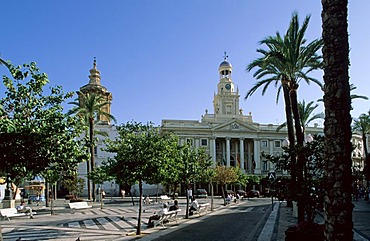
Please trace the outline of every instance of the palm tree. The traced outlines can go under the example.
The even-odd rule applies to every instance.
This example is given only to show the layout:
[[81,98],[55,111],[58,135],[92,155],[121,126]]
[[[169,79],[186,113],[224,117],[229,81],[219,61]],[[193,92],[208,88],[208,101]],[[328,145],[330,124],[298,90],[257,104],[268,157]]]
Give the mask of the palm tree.
[[[309,76],[312,71],[320,68],[322,56],[316,53],[321,49],[322,45],[321,39],[314,40],[306,45],[306,40],[304,37],[311,16],[306,16],[302,26],[300,27],[297,12],[293,14],[289,27],[283,39],[277,31],[275,37],[270,36],[261,41],[260,44],[265,44],[269,50],[256,50],[264,56],[252,62],[247,68],[248,72],[255,67],[260,68],[253,74],[257,79],[266,78],[260,81],[248,92],[247,97],[253,93],[259,87],[264,85],[263,94],[271,83],[275,83],[276,88],[278,85],[278,95],[283,88],[284,94],[285,106],[288,131],[288,135],[292,133],[290,122],[293,114],[295,133],[297,140],[298,147],[303,145],[304,140],[298,108],[297,93],[300,81],[303,80],[309,84],[312,82],[317,84],[322,88],[321,82]],[[303,167],[305,162],[305,158],[302,152],[298,152],[298,160],[296,168],[297,180],[298,185],[302,185],[303,173]],[[298,222],[304,221],[304,214],[303,205],[299,205]],[[295,142],[290,141],[292,148]],[[291,166],[295,166],[293,162]]]
[[[76,101],[68,103],[76,106],[70,110],[68,114],[77,114],[87,123],[89,132],[89,136],[88,143],[90,151],[90,163],[91,164],[87,163],[87,171],[88,175],[94,171],[95,164],[94,151],[95,148],[94,137],[95,132],[94,127],[97,121],[103,116],[110,120],[116,121],[115,117],[109,113],[104,111],[104,107],[105,107],[111,103],[106,100],[103,96],[95,93],[84,93],[80,92],[79,97]],[[91,189],[89,177],[88,179],[88,195],[89,199],[95,200],[95,193],[94,195],[95,186],[94,181]]]
[[[313,101],[309,102],[306,106],[305,100],[302,100],[304,101],[298,103],[299,112],[301,123],[303,133],[305,133],[305,129],[308,125],[310,123],[315,120],[324,118],[324,113],[322,112],[315,114],[313,114],[313,112],[318,106],[318,104],[314,105],[314,103]],[[282,128],[286,126],[286,122],[282,124],[277,128],[277,131],[281,130]]]
[[367,135],[370,134],[370,112],[369,110],[369,114],[361,114],[358,119],[355,119],[352,126],[352,130],[361,133],[362,137],[363,144],[365,156],[365,166],[364,170],[367,181],[369,182],[370,178],[369,157],[367,147]]
[[[248,72],[255,68],[259,68],[253,75],[258,81],[248,92],[245,98],[246,99],[252,95],[256,90],[263,86],[262,95],[264,95],[270,84],[274,84],[277,89],[276,103],[278,103],[281,90],[283,90],[283,94],[285,106],[286,123],[290,148],[293,149],[295,145],[295,138],[293,124],[293,119],[291,110],[291,106],[288,87],[287,85],[285,69],[281,64],[278,58],[276,58],[276,53],[283,51],[283,40],[278,31],[275,37],[270,36],[260,41],[261,45],[265,44],[269,50],[257,49],[257,52],[261,53],[263,56],[251,62],[246,69]],[[289,159],[291,163],[290,167],[291,183],[290,190],[295,194],[296,174],[295,168],[296,164],[296,156],[292,154]]]
[[4,59],[0,57],[0,65],[3,65],[8,68],[10,67],[9,64],[10,63],[7,63]]
[[326,240],[334,240],[338,241],[353,240],[353,231],[352,214],[353,206],[351,198],[352,189],[351,156],[352,149],[351,138],[351,103],[349,77],[349,53],[348,30],[348,0],[322,0],[322,36],[324,44],[323,48],[324,78],[325,85],[324,94],[325,118],[325,126],[324,130],[325,138],[325,166],[326,186],[324,203],[325,231]]

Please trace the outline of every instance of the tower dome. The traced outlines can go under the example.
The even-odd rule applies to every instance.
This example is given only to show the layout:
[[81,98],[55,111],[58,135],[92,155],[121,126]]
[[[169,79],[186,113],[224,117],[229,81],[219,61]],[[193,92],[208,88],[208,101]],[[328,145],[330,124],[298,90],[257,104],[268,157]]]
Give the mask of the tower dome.
[[221,63],[219,67],[223,67],[232,68],[232,66],[226,59],[222,62]]
[[221,63],[218,69],[220,74],[220,78],[223,79],[223,78],[227,78],[231,79],[232,66],[228,61],[228,56],[225,51],[224,54],[224,59]]

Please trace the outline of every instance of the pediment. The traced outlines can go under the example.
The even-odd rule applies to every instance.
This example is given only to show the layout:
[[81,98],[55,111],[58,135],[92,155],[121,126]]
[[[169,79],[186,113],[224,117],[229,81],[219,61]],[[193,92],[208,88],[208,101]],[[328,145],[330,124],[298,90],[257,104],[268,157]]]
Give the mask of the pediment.
[[218,125],[213,127],[212,130],[213,131],[224,131],[231,132],[229,131],[242,132],[255,132],[260,130],[254,126],[244,123],[242,121],[235,119]]

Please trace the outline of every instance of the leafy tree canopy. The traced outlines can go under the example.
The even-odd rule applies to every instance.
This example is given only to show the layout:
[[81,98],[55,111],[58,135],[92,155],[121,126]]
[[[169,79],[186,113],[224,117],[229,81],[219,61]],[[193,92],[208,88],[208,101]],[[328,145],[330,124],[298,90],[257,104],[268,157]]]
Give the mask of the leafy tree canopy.
[[82,128],[81,122],[77,118],[69,116],[63,112],[62,104],[67,99],[72,97],[72,93],[64,93],[60,86],[52,87],[49,94],[44,94],[44,88],[49,82],[47,75],[39,70],[34,62],[20,66],[14,66],[8,62],[7,66],[10,72],[10,76],[3,75],[3,82],[5,89],[5,95],[0,101],[0,174],[5,175],[10,175],[13,179],[17,178],[21,179],[29,175],[29,177],[40,174],[48,170],[68,172],[76,167],[79,162],[83,161],[86,157],[86,151],[82,148],[76,138],[80,135]]
[[107,147],[106,151],[110,152],[115,154],[114,158],[110,158],[104,163],[110,171],[110,174],[121,183],[130,183],[144,181],[153,184],[157,181],[163,172],[163,168],[167,166],[166,164],[168,152],[166,150],[168,143],[168,139],[159,132],[159,129],[154,127],[151,123],[146,125],[132,121],[117,127],[118,137],[114,140],[106,140]]

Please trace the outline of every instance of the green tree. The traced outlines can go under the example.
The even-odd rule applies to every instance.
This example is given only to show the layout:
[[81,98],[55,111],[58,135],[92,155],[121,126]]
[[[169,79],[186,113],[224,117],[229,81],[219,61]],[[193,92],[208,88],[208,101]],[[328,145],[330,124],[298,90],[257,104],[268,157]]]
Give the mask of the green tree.
[[326,165],[325,169],[326,183],[326,193],[324,205],[325,215],[325,232],[326,240],[344,241],[353,239],[353,231],[352,214],[353,206],[351,198],[352,189],[351,156],[352,149],[351,138],[351,103],[349,77],[349,58],[348,25],[347,19],[348,15],[348,1],[344,0],[322,0],[322,36],[324,44],[323,50],[324,68],[324,77],[325,87],[324,91],[325,125],[324,129],[325,139],[325,157]]
[[118,137],[114,140],[106,140],[107,147],[106,151],[110,152],[115,154],[114,158],[109,158],[105,164],[110,171],[109,173],[117,180],[122,183],[126,182],[131,183],[136,182],[139,186],[139,192],[140,196],[138,220],[136,235],[140,235],[141,231],[142,197],[142,190],[143,182],[150,184],[155,184],[162,172],[163,168],[167,166],[166,151],[168,147],[168,138],[159,132],[159,128],[155,128],[151,123],[146,125],[132,121],[117,127]]
[[[243,189],[247,186],[248,182],[248,176],[242,171],[243,170],[237,167],[233,169],[235,173],[236,179],[234,183],[233,182],[234,186],[241,186],[243,187]],[[234,192],[237,192],[236,187],[235,188]]]
[[167,134],[168,142],[168,146],[166,150],[167,162],[165,163],[166,167],[162,169],[162,171],[158,181],[160,183],[163,185],[169,185],[173,193],[173,199],[175,198],[175,194],[179,185],[184,182],[185,164],[183,160],[184,150],[189,146],[181,146],[178,141],[178,137],[172,134]]
[[72,176],[66,177],[63,179],[62,183],[66,188],[68,190],[70,195],[72,195],[72,202],[73,200],[77,201],[76,200],[80,201],[79,199],[79,195],[83,192],[84,184],[84,179],[77,176],[77,172],[75,172]]
[[58,163],[66,169],[72,169],[77,166],[79,162],[83,161],[86,156],[80,142],[75,139],[83,132],[83,127],[77,118],[64,114],[62,104],[73,95],[70,93],[64,94],[60,86],[52,87],[49,95],[44,95],[44,89],[49,80],[45,73],[40,72],[35,63],[27,64],[15,67],[8,62],[10,76],[3,75],[3,83],[6,89],[4,98],[0,99],[0,153],[0,173],[4,175],[10,175],[12,179],[16,178],[20,180],[26,177],[32,177],[42,173],[55,163]]
[[100,206],[102,210],[103,208],[103,199],[102,190],[102,186],[105,181],[109,181],[114,179],[113,178],[110,174],[109,176],[109,170],[106,168],[98,166],[93,171],[88,174],[89,175],[89,179],[93,181],[94,183],[102,185],[101,186],[99,194]]
[[228,184],[235,183],[237,179],[236,173],[235,172],[232,167],[221,166],[217,166],[215,169],[215,172],[214,181],[220,185],[222,190],[222,196],[224,200],[224,205],[226,205],[225,189],[225,185]]
[[364,171],[366,178],[369,183],[370,179],[370,161],[367,146],[367,135],[370,134],[370,111],[369,114],[361,114],[358,119],[355,119],[352,126],[352,130],[355,132],[359,132],[361,134],[365,156],[365,164]]
[[[103,116],[110,120],[116,121],[115,117],[109,113],[105,111],[104,107],[110,104],[108,100],[107,102],[104,97],[98,94],[94,93],[87,93],[87,94],[80,92],[79,94],[79,98],[73,102],[68,103],[75,106],[68,112],[71,116],[75,114],[81,118],[88,126],[89,133],[88,138],[88,144],[90,155],[90,163],[91,164],[87,163],[87,172],[94,171],[95,165],[95,158],[94,153],[95,143],[94,139],[95,133],[95,128],[96,120],[98,120],[98,117]],[[92,188],[89,178],[88,181],[88,195],[89,199],[95,200],[95,185],[93,181]]]

